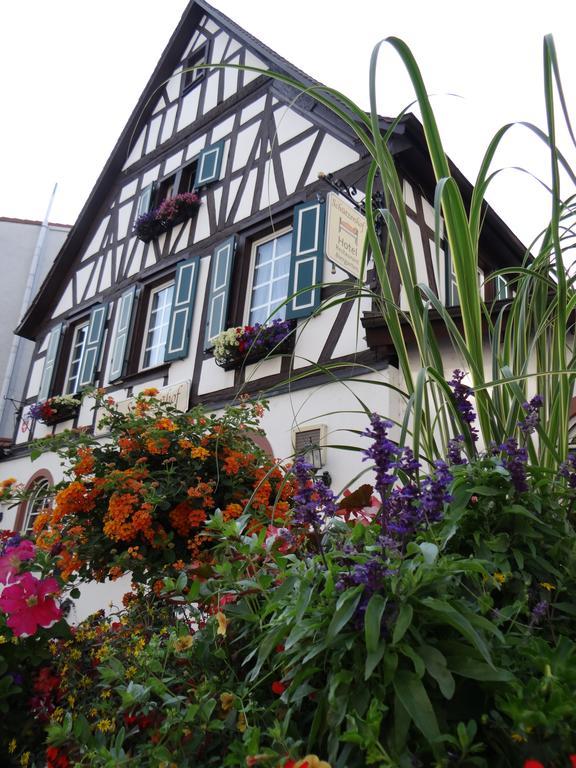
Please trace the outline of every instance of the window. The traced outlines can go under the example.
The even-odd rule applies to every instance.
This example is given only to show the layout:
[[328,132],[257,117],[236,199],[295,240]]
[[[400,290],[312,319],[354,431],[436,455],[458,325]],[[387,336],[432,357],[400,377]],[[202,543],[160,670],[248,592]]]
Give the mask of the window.
[[288,296],[288,290],[292,242],[292,230],[290,229],[274,236],[254,243],[252,250],[252,282],[249,294],[250,298],[247,324],[263,323],[273,319],[285,319],[286,313],[286,300]]
[[504,275],[496,275],[493,281],[494,300],[505,300],[511,298],[512,296],[511,288],[507,279]]
[[208,70],[204,68],[198,69],[189,69],[208,63],[208,45],[207,43],[189,56],[184,65],[185,70],[183,76],[183,90],[185,91],[191,88],[200,82],[205,77]]
[[79,381],[82,360],[85,350],[89,323],[85,322],[75,327],[72,343],[66,380],[65,391],[66,394],[73,394],[80,390]]
[[43,509],[51,506],[52,498],[50,491],[54,483],[52,476],[48,470],[42,469],[35,473],[28,482],[25,490],[30,494],[29,498],[19,504],[13,529],[23,534],[31,534],[33,529],[34,522]]
[[141,369],[147,369],[163,363],[172,307],[174,290],[174,281],[155,288],[151,291],[148,306],[148,312],[145,326],[143,350],[141,365]]
[[26,508],[23,523],[21,529],[23,533],[28,535],[32,533],[35,520],[43,509],[51,504],[48,494],[50,484],[47,479],[40,479],[35,484],[31,496],[26,503]]

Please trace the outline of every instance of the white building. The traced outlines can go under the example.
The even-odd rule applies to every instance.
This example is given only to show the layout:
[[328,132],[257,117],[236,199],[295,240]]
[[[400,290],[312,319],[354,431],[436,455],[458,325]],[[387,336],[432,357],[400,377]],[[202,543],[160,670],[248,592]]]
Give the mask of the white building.
[[[282,73],[309,86],[315,82],[202,0],[192,0],[178,25],[64,246],[17,331],[36,343],[24,399],[28,405],[56,394],[74,393],[91,384],[103,387],[119,401],[151,386],[176,394],[183,409],[201,402],[215,410],[242,392],[269,397],[272,408],[262,421],[275,456],[292,454],[296,431],[312,430],[312,438],[325,440],[324,463],[338,490],[363,467],[359,457],[329,444],[358,445],[367,421],[353,393],[383,415],[401,418],[401,402],[391,389],[366,385],[366,379],[398,385],[398,374],[387,330],[368,299],[348,301],[318,312],[320,304],[351,284],[351,276],[324,256],[325,197],[332,190],[317,174],[330,173],[361,192],[370,160],[354,133],[309,95],[257,71],[211,67],[183,72],[187,67],[204,64],[244,65]],[[404,185],[419,274],[447,304],[451,303],[450,263],[437,265],[432,253],[434,176],[427,160],[422,129],[415,117],[407,116],[396,128],[389,143]],[[224,328],[262,320],[291,295],[285,310],[297,325],[293,355],[280,355],[226,370],[215,363],[211,340]],[[1,476],[14,476],[28,487],[61,478],[60,461],[48,454],[32,465],[28,456],[30,440],[71,427],[95,428],[95,414],[86,400],[74,419],[49,427],[37,422],[15,428],[11,456],[0,464]],[[493,211],[487,209],[481,242],[481,266],[484,273],[521,261],[525,249]],[[198,211],[145,242],[134,233],[135,220],[169,197],[196,189],[201,201]],[[2,525],[26,530],[35,507],[33,502],[6,513]],[[455,168],[454,174],[467,198],[471,187]],[[390,273],[398,302],[401,298],[399,275]],[[366,282],[376,287],[376,276],[369,268]],[[325,367],[338,364],[329,374]]]

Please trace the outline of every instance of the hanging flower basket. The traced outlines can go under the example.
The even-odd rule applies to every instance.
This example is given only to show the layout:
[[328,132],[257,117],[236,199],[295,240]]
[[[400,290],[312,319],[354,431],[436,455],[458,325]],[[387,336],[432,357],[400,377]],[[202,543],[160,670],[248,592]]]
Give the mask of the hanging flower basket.
[[29,417],[50,426],[75,418],[79,411],[80,406],[82,402],[81,398],[74,397],[69,394],[64,396],[56,396],[30,406],[28,413]]
[[195,215],[200,205],[200,198],[194,193],[183,193],[166,199],[155,209],[141,215],[135,222],[134,231],[137,237],[145,243],[149,242],[176,225],[185,221]]
[[257,324],[253,326],[235,327],[225,330],[214,339],[214,357],[217,364],[225,370],[238,368],[246,364],[253,363],[270,356],[282,354],[291,354],[294,348],[295,334],[295,321],[289,320],[275,320],[271,323],[266,325]]

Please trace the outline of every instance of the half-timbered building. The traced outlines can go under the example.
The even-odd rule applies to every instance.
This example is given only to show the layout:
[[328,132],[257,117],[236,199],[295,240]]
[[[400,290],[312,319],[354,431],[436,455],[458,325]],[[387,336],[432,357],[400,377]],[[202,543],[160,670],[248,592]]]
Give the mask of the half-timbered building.
[[[55,395],[73,394],[92,386],[104,387],[118,402],[127,401],[145,387],[154,387],[183,410],[200,402],[216,410],[242,393],[267,396],[271,408],[262,421],[273,453],[282,458],[311,441],[322,442],[321,463],[341,485],[361,469],[361,460],[330,445],[357,445],[366,420],[355,395],[381,413],[399,419],[402,403],[391,388],[373,383],[400,385],[386,331],[367,297],[344,302],[326,301],[352,285],[354,277],[324,254],[325,207],[328,194],[337,195],[319,174],[330,174],[361,193],[370,161],[354,133],[308,93],[263,73],[274,70],[311,88],[315,82],[202,0],[192,0],[175,31],[51,271],[21,323],[17,333],[36,342],[21,421],[14,435],[11,457],[2,463],[2,476],[12,475],[28,486],[60,479],[59,460],[46,454],[35,464],[27,458],[30,440],[71,427],[97,428],[93,402],[87,397],[74,417],[50,427],[27,417],[27,406]],[[420,277],[448,304],[453,302],[450,265],[434,259],[433,179],[419,122],[409,115],[397,125],[389,142],[403,180]],[[292,350],[257,360],[250,356],[237,364],[217,365],[212,342],[224,329],[277,319],[290,320],[294,328]],[[482,269],[485,273],[520,260],[524,249],[499,218],[488,209],[481,239]],[[27,530],[36,511],[33,500],[5,516],[3,525]],[[341,237],[351,245],[359,233],[344,221]],[[398,275],[392,275],[398,301],[403,302]],[[466,196],[471,186],[454,170]]]

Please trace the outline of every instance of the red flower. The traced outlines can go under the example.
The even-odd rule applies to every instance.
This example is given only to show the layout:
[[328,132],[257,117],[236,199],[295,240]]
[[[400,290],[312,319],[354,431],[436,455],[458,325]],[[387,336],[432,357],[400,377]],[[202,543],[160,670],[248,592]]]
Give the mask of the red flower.
[[56,747],[50,745],[46,751],[47,768],[69,768],[70,764],[68,757]]
[[275,647],[275,651],[279,653],[281,653],[285,651],[285,647],[283,644],[279,644]]
[[52,597],[59,592],[58,582],[53,577],[42,580],[38,579],[27,571],[22,576],[19,581],[5,588],[0,597],[0,608],[8,614],[7,624],[13,631],[16,636],[26,636],[33,635],[39,627],[49,627],[61,618],[61,611]]
[[13,576],[19,572],[21,563],[25,560],[34,559],[36,548],[33,543],[27,540],[23,540],[16,546],[8,548],[4,556],[0,557],[0,583],[5,584],[9,582]]
[[536,760],[529,759],[524,762],[523,767],[524,768],[545,768],[545,767],[540,761]]
[[576,768],[576,754],[572,754],[568,756],[571,762],[571,768]]
[[287,686],[282,682],[278,680],[273,682],[271,687],[274,694],[280,695],[283,694],[286,689]]

